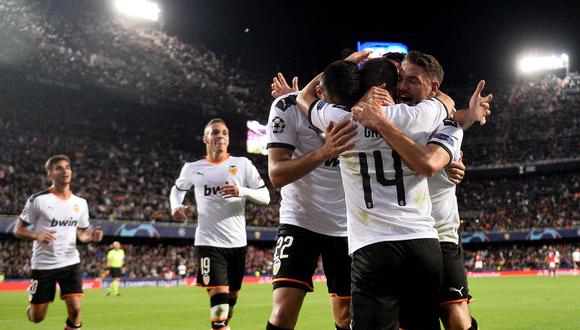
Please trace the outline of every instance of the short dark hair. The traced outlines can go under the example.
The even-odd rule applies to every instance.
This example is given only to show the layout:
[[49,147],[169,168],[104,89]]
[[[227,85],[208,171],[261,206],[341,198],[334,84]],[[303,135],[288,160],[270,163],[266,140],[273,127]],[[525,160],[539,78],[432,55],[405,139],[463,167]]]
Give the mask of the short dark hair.
[[374,86],[380,86],[384,84],[384,88],[390,93],[394,99],[396,96],[396,89],[398,77],[397,67],[388,59],[383,57],[381,58],[377,58],[371,59],[364,63],[362,68],[361,68],[362,84],[365,91]]
[[70,164],[71,162],[69,157],[63,154],[58,154],[60,155],[55,155],[51,157],[46,161],[45,166],[45,170],[46,170],[48,174],[56,164],[61,161],[66,161]]
[[322,82],[328,96],[336,100],[335,102],[348,107],[352,107],[359,100],[362,95],[361,76],[358,66],[353,62],[342,60],[334,62],[327,66],[323,73]]
[[399,64],[403,63],[402,62],[405,58],[405,53],[395,52],[388,52],[384,54],[383,53],[383,58],[385,58],[396,62]]
[[221,123],[227,126],[226,122],[223,119],[219,118],[213,118],[206,124],[203,131],[205,136],[205,133],[208,127],[209,127],[215,123]]
[[423,68],[424,70],[431,79],[436,81],[440,84],[443,82],[444,72],[443,68],[435,57],[431,55],[423,53],[419,51],[410,51],[405,58],[405,61],[408,61]]

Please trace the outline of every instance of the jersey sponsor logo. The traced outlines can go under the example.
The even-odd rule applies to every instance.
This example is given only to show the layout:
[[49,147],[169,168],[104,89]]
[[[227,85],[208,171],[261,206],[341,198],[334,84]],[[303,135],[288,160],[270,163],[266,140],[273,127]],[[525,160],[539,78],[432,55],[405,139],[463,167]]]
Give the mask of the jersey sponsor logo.
[[443,134],[439,133],[435,133],[432,135],[432,139],[433,138],[445,141],[446,142],[451,146],[454,146],[454,142],[452,138],[450,136]]
[[271,123],[273,133],[279,134],[283,132],[285,132],[284,131],[286,127],[285,121],[280,117],[276,116],[278,117],[274,117]]
[[276,108],[283,112],[287,110],[290,107],[297,104],[296,101],[296,95],[291,95],[279,100],[276,104]]
[[228,170],[231,175],[235,176],[237,174],[238,170],[236,165],[230,165]]
[[336,158],[327,159],[324,164],[326,166],[331,167],[335,167],[339,165],[339,161],[338,157],[334,157]]
[[[218,194],[221,187],[219,186],[215,186],[215,187],[204,185],[204,196],[207,196],[214,195]],[[227,182],[226,183],[227,185]]]
[[76,227],[79,221],[70,219],[68,220],[58,220],[53,218],[51,221],[51,227]]
[[376,138],[380,137],[380,135],[377,131],[369,129],[370,128],[365,127],[364,130],[364,136],[367,138]]

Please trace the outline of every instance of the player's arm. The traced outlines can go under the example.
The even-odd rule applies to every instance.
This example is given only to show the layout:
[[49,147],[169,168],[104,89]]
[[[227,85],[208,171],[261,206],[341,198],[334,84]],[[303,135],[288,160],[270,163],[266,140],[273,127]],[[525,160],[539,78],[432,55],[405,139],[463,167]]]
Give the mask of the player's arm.
[[400,156],[409,166],[422,175],[427,176],[432,176],[449,164],[452,158],[449,152],[442,147],[436,144],[430,144],[423,146],[417,143],[410,138],[402,131],[387,119],[381,107],[375,104],[365,103],[360,103],[353,108],[353,118],[361,124],[378,132],[383,138]]
[[20,239],[29,241],[36,240],[40,243],[47,244],[51,243],[55,239],[54,232],[36,232],[28,229],[29,224],[21,219],[17,221],[13,234],[14,233],[15,237]]
[[180,175],[171,189],[170,196],[170,201],[171,213],[174,220],[187,220],[186,209],[192,207],[183,205],[182,203],[186,195],[189,190],[193,185],[188,178],[188,164],[185,164],[182,168]]
[[337,157],[341,153],[352,148],[355,145],[347,142],[356,135],[356,125],[346,121],[342,121],[336,124],[330,122],[326,129],[325,144],[320,147],[296,158],[292,159],[293,150],[285,148],[268,148],[268,173],[273,186],[278,188],[295,181],[301,178],[322,164],[326,160]]
[[82,243],[94,243],[99,242],[102,240],[103,236],[103,232],[101,228],[100,227],[96,227],[92,229],[86,228],[78,228],[77,231],[77,239]]
[[227,184],[220,187],[219,193],[223,198],[242,197],[246,198],[258,204],[264,205],[268,205],[270,201],[270,194],[268,189],[266,186],[257,189],[253,189],[246,187],[236,185],[232,184]]
[[454,120],[459,123],[462,128],[465,129],[469,128],[474,122],[480,122],[480,125],[484,125],[486,122],[486,118],[491,114],[490,107],[490,103],[493,99],[493,95],[489,94],[483,97],[481,94],[485,86],[485,81],[481,80],[478,84],[470,100],[468,109],[460,110],[456,111],[453,115]]

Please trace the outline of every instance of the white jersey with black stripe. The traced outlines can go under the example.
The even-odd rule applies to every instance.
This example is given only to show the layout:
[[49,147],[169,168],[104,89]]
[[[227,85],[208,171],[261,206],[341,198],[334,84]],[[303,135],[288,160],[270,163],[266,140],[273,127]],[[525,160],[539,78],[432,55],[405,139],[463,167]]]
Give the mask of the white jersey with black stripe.
[[258,189],[264,187],[265,185],[257,170],[250,160],[245,157],[238,157],[228,156],[225,160],[219,163],[213,163],[205,159],[186,163],[183,167],[179,177],[176,181],[175,186],[178,190],[187,191],[193,187],[197,208],[197,226],[195,236],[195,246],[208,246],[230,248],[247,246],[245,211],[245,198],[239,197],[224,198],[219,195],[219,188],[225,184],[234,184],[252,189]]
[[[455,244],[459,244],[459,238],[458,231],[460,224],[460,219],[458,211],[458,206],[456,194],[456,185],[450,181],[444,169],[443,170],[428,179],[429,190],[432,204],[432,215],[436,222],[435,227],[438,233],[440,242],[450,242]],[[463,130],[453,119],[446,119],[441,123],[431,135],[428,143],[434,143],[444,148],[449,153],[452,160],[457,161],[461,158],[461,147],[463,136]]]
[[47,189],[39,193],[33,195],[28,199],[24,208],[19,217],[21,221],[31,225],[31,230],[37,232],[52,232],[55,238],[50,244],[43,244],[35,240],[33,244],[33,250],[31,262],[31,268],[37,270],[47,270],[60,268],[75,264],[80,262],[79,253],[76,247],[77,233],[77,228],[89,228],[89,217],[88,206],[86,200],[75,195],[71,195],[68,199],[64,200],[60,198]]
[[[343,237],[347,236],[346,219],[346,208],[344,192],[341,180],[339,162],[337,158],[328,160],[298,180],[284,186],[281,190],[282,199],[280,210],[280,223],[295,225],[320,234]],[[293,151],[292,158],[297,158],[324,145],[324,138],[320,135],[321,131],[311,126],[307,118],[298,108],[296,104],[296,97],[298,93],[292,93],[276,99],[271,106],[268,124],[268,148],[284,148]]]
[[[385,141],[379,133],[358,124],[357,135],[350,141],[355,144],[354,148],[340,155],[340,164],[343,184],[345,188],[347,209],[349,249],[350,254],[362,247],[382,241],[392,241],[425,238],[437,238],[437,233],[434,227],[434,220],[432,216],[427,179],[411,169]],[[431,134],[435,129],[447,116],[445,106],[437,99],[423,101],[413,108],[403,104],[386,107],[383,110],[388,120],[403,131],[408,136],[421,145],[426,145]],[[323,101],[318,101],[313,104],[310,110],[310,120],[315,127],[323,129],[332,121],[351,120],[352,114],[343,107],[329,104]]]

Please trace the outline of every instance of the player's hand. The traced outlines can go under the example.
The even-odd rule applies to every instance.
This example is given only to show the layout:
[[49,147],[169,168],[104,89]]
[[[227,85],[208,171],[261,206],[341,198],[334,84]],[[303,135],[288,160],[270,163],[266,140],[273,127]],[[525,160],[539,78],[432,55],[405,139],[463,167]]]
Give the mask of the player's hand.
[[274,99],[280,96],[295,92],[299,90],[298,83],[298,77],[294,77],[292,80],[292,87],[289,86],[283,74],[279,72],[276,77],[273,78],[273,82],[271,85],[271,94]]
[[49,244],[53,241],[55,240],[54,231],[49,231],[51,232],[47,232],[39,233],[36,238],[37,241],[42,244]]
[[233,184],[225,184],[220,187],[219,195],[224,198],[238,197],[239,195],[239,189],[237,185]]
[[177,221],[184,221],[188,220],[187,216],[186,215],[186,210],[187,208],[191,208],[191,206],[181,206],[183,207],[176,208],[173,213],[172,216],[173,219]]
[[355,52],[350,55],[343,60],[348,61],[355,63],[355,64],[359,64],[368,59],[368,58],[372,52],[372,50],[362,50],[364,51]]
[[325,136],[325,143],[323,147],[325,152],[325,159],[331,159],[336,157],[345,151],[353,148],[355,143],[348,143],[357,133],[357,126],[353,123],[347,120],[343,120],[337,123],[330,122],[326,129]]
[[91,237],[91,242],[98,242],[102,241],[103,237],[103,229],[102,231],[101,227],[96,227],[92,230]]
[[452,161],[449,165],[445,167],[445,170],[450,181],[457,185],[458,184],[463,180],[465,173],[465,166],[462,160],[462,158],[461,158],[457,161]]
[[478,122],[482,125],[486,124],[487,117],[491,114],[490,107],[490,103],[493,99],[493,95],[489,93],[486,97],[481,96],[481,92],[482,92],[485,86],[485,81],[481,80],[478,84],[471,98],[469,103],[469,107],[467,111],[469,118],[472,122]]
[[395,103],[389,92],[383,88],[374,86],[369,89],[359,101],[360,102],[375,104],[382,106],[394,105]]
[[352,108],[353,118],[355,120],[362,125],[366,127],[374,130],[378,130],[379,126],[381,126],[383,122],[387,121],[381,106],[376,104],[360,102]]

